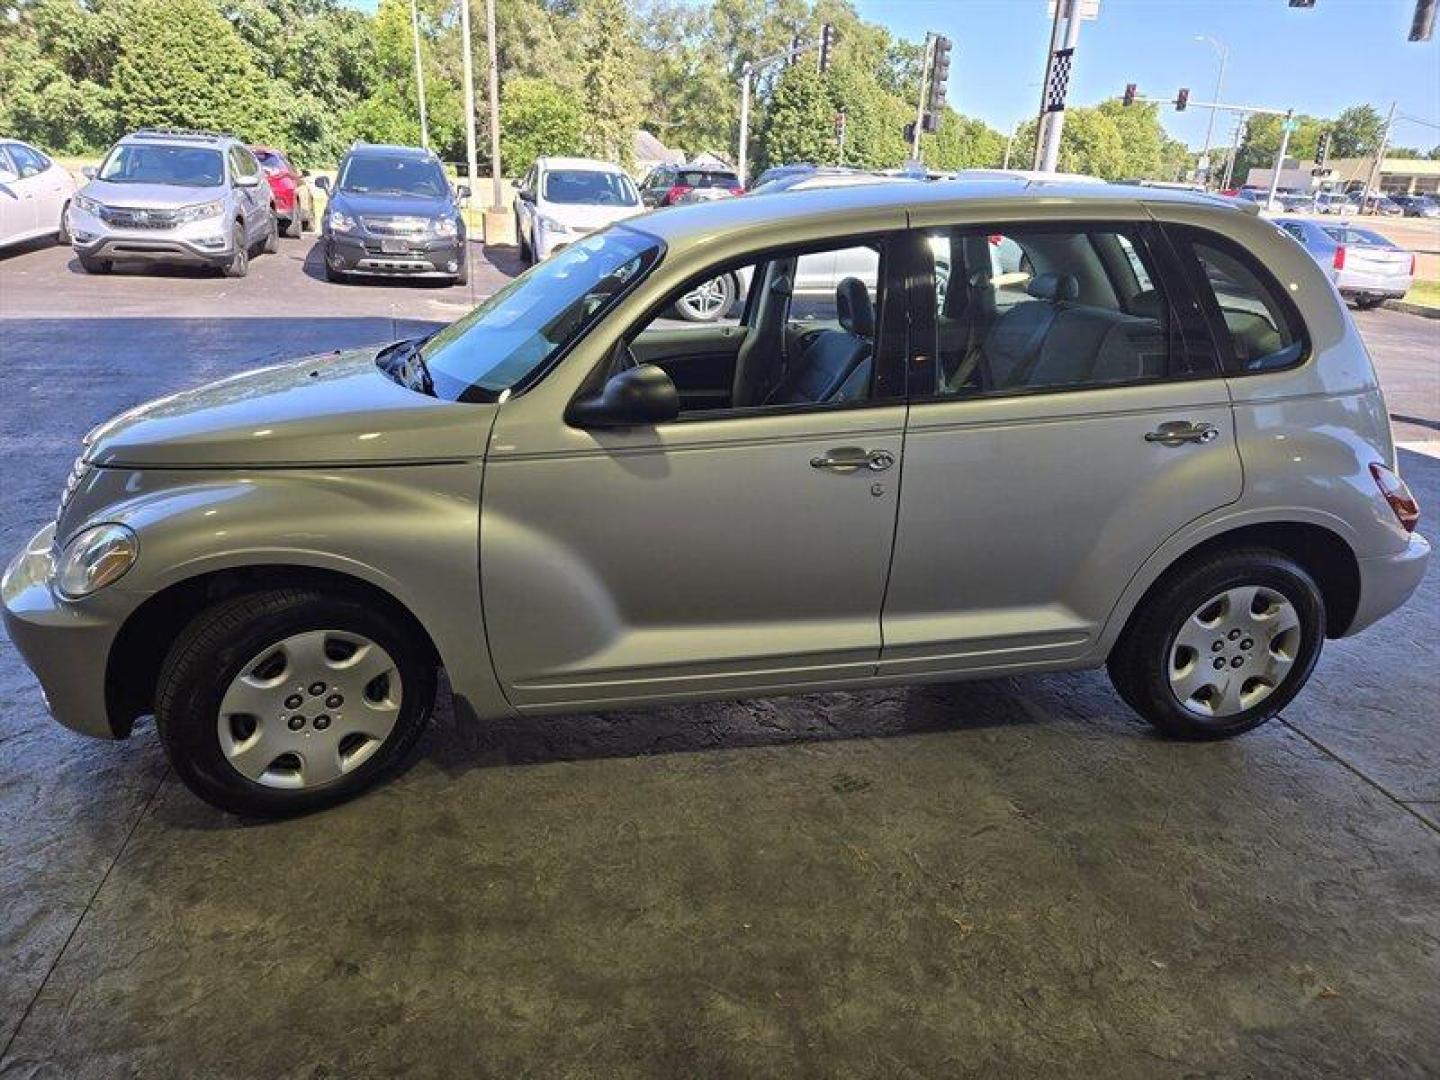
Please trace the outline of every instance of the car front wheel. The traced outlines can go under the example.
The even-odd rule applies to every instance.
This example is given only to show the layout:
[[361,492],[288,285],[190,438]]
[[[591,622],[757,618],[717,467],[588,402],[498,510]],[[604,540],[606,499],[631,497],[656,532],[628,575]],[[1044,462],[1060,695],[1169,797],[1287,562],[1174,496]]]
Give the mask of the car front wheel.
[[232,258],[223,266],[223,272],[226,277],[235,278],[244,278],[248,272],[249,253],[242,225],[237,221],[232,228]]
[[726,315],[734,303],[737,290],[733,275],[726,274],[700,284],[679,298],[673,306],[676,316],[686,321],[701,323],[716,322]]
[[1167,735],[1189,739],[1213,739],[1238,734],[1260,725],[1286,706],[1306,683],[1318,659],[1325,634],[1325,608],[1317,583],[1301,566],[1281,552],[1258,548],[1220,553],[1184,569],[1153,589],[1135,612],[1108,660],[1109,672],[1118,692],[1133,708]]
[[401,766],[429,717],[435,693],[435,661],[414,633],[361,596],[301,587],[252,593],[221,602],[200,614],[176,640],[161,668],[154,713],[162,744],[178,776],[195,794],[218,808],[241,815],[275,817],[302,813],[338,803],[375,784]]

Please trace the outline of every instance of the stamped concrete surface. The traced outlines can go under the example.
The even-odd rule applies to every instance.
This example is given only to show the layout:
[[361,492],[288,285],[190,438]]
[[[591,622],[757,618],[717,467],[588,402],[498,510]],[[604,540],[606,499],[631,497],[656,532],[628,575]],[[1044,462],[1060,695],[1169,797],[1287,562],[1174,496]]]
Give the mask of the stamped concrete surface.
[[[1432,1076],[1440,1071],[1440,570],[1404,612],[1352,640],[1328,644],[1312,684],[1281,721],[1223,745],[1161,742],[1123,707],[1099,673],[464,726],[444,707],[409,771],[388,787],[330,813],[272,826],[242,823],[199,804],[169,775],[150,724],[120,745],[84,740],[53,725],[8,641],[0,646],[0,1076],[348,1077],[353,1076]],[[57,248],[0,259],[0,488],[0,550],[7,555],[47,519],[82,431],[121,407],[271,358],[385,338],[456,317],[472,299],[461,289],[339,288],[317,280],[308,242],[290,242],[242,283],[183,274],[82,278]],[[1440,325],[1388,311],[1359,315],[1396,412],[1416,419],[1406,443],[1431,452],[1440,419]],[[1440,511],[1440,460],[1406,449],[1401,466],[1435,522]],[[514,272],[512,255],[477,253],[476,296]]]

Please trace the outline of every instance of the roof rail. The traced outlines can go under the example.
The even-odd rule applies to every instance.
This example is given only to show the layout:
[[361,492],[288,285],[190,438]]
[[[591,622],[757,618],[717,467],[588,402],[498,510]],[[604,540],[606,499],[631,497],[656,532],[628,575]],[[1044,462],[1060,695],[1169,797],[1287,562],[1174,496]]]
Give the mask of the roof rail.
[[130,137],[137,138],[166,138],[178,136],[219,141],[233,137],[226,134],[203,130],[178,127],[146,127],[133,132]]

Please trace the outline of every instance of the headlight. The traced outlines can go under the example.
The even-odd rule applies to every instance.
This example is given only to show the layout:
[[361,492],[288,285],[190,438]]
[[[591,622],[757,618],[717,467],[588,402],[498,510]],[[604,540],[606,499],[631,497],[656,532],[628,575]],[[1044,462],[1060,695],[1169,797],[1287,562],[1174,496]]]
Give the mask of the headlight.
[[458,235],[458,220],[450,217],[443,217],[432,220],[431,229],[435,235],[444,238],[452,238]]
[[138,556],[138,539],[132,530],[125,526],[111,523],[94,526],[79,533],[65,546],[58,560],[55,578],[57,589],[64,598],[73,600],[83,598],[116,581],[126,573]]
[[548,231],[564,233],[571,231],[567,225],[543,214],[537,215],[537,222],[540,227]]
[[224,211],[223,203],[219,201],[189,206],[176,211],[174,219],[178,222],[191,222],[221,215]]
[[82,195],[78,194],[74,196],[73,202],[75,206],[93,215],[99,216],[105,209],[104,205],[96,200]]
[[331,210],[326,217],[326,226],[331,232],[346,233],[356,231],[357,223],[355,219],[341,212]]

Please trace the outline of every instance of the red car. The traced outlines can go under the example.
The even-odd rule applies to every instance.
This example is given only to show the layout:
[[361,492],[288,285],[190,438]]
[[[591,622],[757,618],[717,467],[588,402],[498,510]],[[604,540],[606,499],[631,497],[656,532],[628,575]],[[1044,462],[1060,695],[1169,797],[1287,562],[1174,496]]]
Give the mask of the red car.
[[250,146],[251,150],[263,168],[275,199],[276,214],[283,236],[298,237],[304,231],[311,231],[315,228],[313,196],[305,179],[306,173],[295,168],[281,151],[267,146]]

